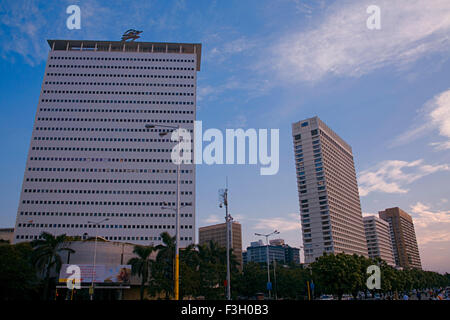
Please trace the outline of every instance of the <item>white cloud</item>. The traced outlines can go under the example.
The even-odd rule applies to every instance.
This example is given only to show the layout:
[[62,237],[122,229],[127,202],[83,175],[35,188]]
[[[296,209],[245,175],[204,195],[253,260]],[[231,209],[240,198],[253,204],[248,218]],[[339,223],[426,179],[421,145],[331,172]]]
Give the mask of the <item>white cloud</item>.
[[256,221],[252,228],[256,230],[277,230],[281,232],[284,232],[296,230],[301,230],[300,218],[298,214],[293,213],[288,215],[288,217],[283,217],[265,218],[255,219]]
[[411,209],[418,240],[421,245],[431,242],[450,242],[450,211],[432,211],[430,207],[420,202],[418,202],[410,207]]
[[204,222],[208,224],[212,224],[224,222],[224,218],[222,218],[216,215],[210,215],[205,219],[203,219]]
[[363,212],[362,215],[363,217],[370,216],[375,216],[377,215],[373,213],[369,213]]
[[395,138],[391,146],[396,146],[410,142],[433,131],[438,131],[440,135],[447,140],[429,143],[437,150],[443,150],[450,149],[450,89],[449,89],[437,95],[425,103],[424,107],[419,110],[419,115],[413,128],[407,131]]
[[[409,64],[431,53],[448,51],[450,47],[450,39],[448,35],[450,31],[450,0],[397,0],[357,1],[338,1],[327,9],[329,14],[312,29],[291,34],[281,39],[280,43],[273,45],[273,62],[280,75],[289,80],[317,81],[328,75],[359,77],[379,68],[388,67],[403,68]],[[374,3],[381,8],[381,30],[369,30],[366,25],[366,21],[369,16],[366,12],[366,8]]]
[[227,128],[245,128],[247,125],[247,117],[243,114],[237,114],[231,121],[227,121],[227,125],[226,123]]
[[216,63],[222,63],[231,58],[233,55],[247,53],[251,53],[251,50],[259,46],[257,41],[253,39],[249,39],[243,36],[231,40],[227,40],[219,39],[220,41],[214,46],[204,54],[205,61],[210,61]]
[[365,196],[372,192],[397,193],[406,193],[409,191],[406,187],[413,182],[427,175],[440,171],[446,171],[450,170],[450,166],[447,164],[435,165],[424,164],[424,159],[420,159],[411,162],[396,160],[389,160],[383,161],[374,167],[367,170],[362,171],[359,175],[358,179],[360,196]]

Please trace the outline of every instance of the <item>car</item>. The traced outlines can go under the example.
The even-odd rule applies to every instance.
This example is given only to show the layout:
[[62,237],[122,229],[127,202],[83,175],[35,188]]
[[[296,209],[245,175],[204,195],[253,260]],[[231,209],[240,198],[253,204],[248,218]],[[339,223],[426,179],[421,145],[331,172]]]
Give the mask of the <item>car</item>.
[[381,297],[379,293],[375,293],[374,295],[374,299],[377,300],[381,300]]
[[332,295],[328,295],[324,294],[325,295],[321,295],[319,299],[320,300],[334,300],[333,296]]
[[353,300],[353,296],[349,294],[343,294],[341,298],[341,300]]

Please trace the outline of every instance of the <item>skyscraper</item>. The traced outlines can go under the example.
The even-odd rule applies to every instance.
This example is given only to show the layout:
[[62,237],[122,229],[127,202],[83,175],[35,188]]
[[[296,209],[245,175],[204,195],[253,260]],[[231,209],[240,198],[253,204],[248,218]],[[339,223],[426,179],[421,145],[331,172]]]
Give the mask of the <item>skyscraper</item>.
[[[130,242],[140,244],[159,244],[161,232],[175,233],[175,209],[176,205],[177,167],[171,160],[172,147],[178,142],[172,142],[170,134],[163,137],[159,134],[174,129],[161,127],[146,129],[145,125],[149,123],[166,126],[180,126],[193,132],[196,113],[196,72],[200,70],[201,44],[101,41],[47,40],[50,47],[30,144],[16,221],[15,242],[36,240],[43,231],[56,235],[65,234],[72,236],[101,236],[109,240]],[[182,164],[180,172],[181,193],[180,236],[181,246],[195,242],[195,164]]]
[[[222,223],[220,224],[212,225],[199,228],[199,244],[205,244],[210,241],[214,241],[220,246],[225,248],[227,247],[226,234],[226,223]],[[236,222],[231,222],[231,232],[232,238],[231,243],[231,249],[233,249],[233,253],[236,257],[240,269],[242,269],[243,264],[242,259],[242,228],[240,223]]]
[[378,257],[384,260],[388,264],[395,267],[395,262],[393,254],[393,250],[391,241],[389,224],[385,221],[375,216],[372,215],[363,217],[364,226],[368,249],[368,253],[370,258],[374,258]]
[[397,207],[389,208],[379,212],[379,217],[389,223],[390,233],[396,265],[405,268],[414,268],[421,269],[421,262],[412,217],[404,211]]
[[305,262],[310,263],[325,253],[344,253],[368,256],[358,189],[352,151],[350,146],[317,117],[314,117],[292,124],[292,128],[301,219],[302,226]]

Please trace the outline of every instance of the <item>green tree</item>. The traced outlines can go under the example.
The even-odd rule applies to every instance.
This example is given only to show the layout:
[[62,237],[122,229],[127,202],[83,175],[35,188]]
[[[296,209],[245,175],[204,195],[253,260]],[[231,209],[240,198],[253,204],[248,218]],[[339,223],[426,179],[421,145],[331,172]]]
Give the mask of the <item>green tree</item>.
[[174,268],[175,246],[175,237],[171,237],[169,233],[165,232],[160,235],[164,244],[156,246],[157,252],[156,260],[152,269],[152,273],[149,282],[148,291],[152,296],[160,295],[164,295],[167,300],[174,295]]
[[324,293],[337,294],[339,301],[344,293],[351,293],[355,296],[359,290],[365,288],[366,276],[366,267],[369,263],[369,260],[363,257],[359,257],[356,255],[349,255],[340,253],[336,255],[325,254],[316,261],[311,264],[314,283],[318,285],[320,289]]
[[131,258],[128,262],[132,267],[132,274],[137,275],[141,278],[140,295],[140,300],[143,300],[144,298],[145,289],[151,273],[151,269],[153,261],[151,259],[151,254],[157,250],[154,246],[142,246],[138,245],[134,247],[133,253],[138,257]]
[[243,267],[242,273],[237,276],[237,281],[234,282],[235,284],[232,291],[238,295],[248,298],[255,296],[256,293],[263,292],[266,290],[267,274],[265,268],[261,264],[254,262],[247,262]]
[[54,270],[58,275],[62,264],[60,253],[66,251],[70,253],[75,253],[75,251],[68,247],[67,238],[65,234],[54,237],[52,234],[46,232],[42,232],[40,236],[42,239],[32,240],[31,245],[33,249],[32,260],[35,265],[44,277],[44,288],[43,299],[47,301],[51,279],[51,271]]
[[277,282],[276,286],[277,294],[278,298],[298,300],[307,295],[307,289],[306,284],[310,277],[309,271],[305,269],[301,268],[297,266],[277,266],[276,271],[276,278]]
[[31,262],[32,249],[29,243],[20,243],[15,245],[5,244],[0,244],[0,284],[0,300],[25,300],[32,299],[38,296],[38,286],[39,282],[37,278],[35,270]]
[[181,298],[201,296],[202,294],[200,284],[201,275],[199,271],[199,257],[198,252],[195,245],[193,243],[187,247],[180,250],[180,296]]

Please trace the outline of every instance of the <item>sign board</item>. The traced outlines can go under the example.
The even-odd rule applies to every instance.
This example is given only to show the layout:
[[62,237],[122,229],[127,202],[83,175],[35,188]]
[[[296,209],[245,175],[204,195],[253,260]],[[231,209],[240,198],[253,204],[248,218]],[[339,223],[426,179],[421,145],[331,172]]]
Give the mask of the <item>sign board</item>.
[[267,290],[272,290],[272,283],[271,282],[267,282]]
[[[125,284],[129,284],[131,275],[131,265],[96,265],[94,271],[94,266],[90,264],[80,264],[76,266],[80,267],[81,275],[80,283],[91,283],[93,278],[95,283]],[[67,279],[73,274],[67,273],[67,269],[70,264],[63,264],[61,268],[59,278],[59,282],[67,282]]]

